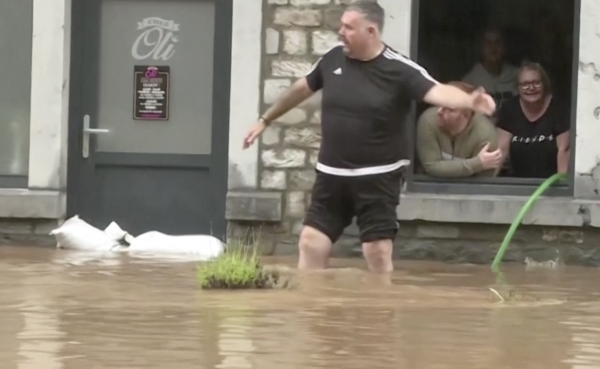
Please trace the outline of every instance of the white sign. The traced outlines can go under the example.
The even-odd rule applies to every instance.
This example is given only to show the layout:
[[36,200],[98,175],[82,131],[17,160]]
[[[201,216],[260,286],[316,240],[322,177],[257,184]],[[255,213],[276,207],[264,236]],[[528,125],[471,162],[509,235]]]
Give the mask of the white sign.
[[179,40],[175,34],[179,31],[179,25],[172,20],[167,20],[155,17],[145,19],[137,24],[137,30],[143,30],[143,32],[138,36],[133,45],[131,51],[133,58],[137,60],[145,60],[150,58],[154,60],[161,60],[165,61],[170,59],[175,52],[173,47]]

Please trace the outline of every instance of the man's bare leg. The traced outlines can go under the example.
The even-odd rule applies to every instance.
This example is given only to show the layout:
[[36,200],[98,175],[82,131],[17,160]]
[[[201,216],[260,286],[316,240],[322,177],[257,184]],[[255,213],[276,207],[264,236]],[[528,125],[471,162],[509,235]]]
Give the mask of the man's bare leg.
[[332,243],[328,236],[327,236],[315,228],[308,226],[304,226],[300,236],[299,245],[299,256],[298,269],[303,270],[312,270],[325,269],[328,263],[328,259],[332,248]]
[[380,240],[369,242],[364,242],[362,245],[363,254],[366,260],[369,270],[374,273],[391,273],[393,270],[392,255],[393,245],[392,240],[388,239],[384,240]]

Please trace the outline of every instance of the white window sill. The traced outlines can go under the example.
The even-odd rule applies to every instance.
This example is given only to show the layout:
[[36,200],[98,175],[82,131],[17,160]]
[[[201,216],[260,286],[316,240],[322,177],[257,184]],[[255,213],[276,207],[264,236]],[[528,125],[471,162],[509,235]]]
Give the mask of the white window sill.
[[16,189],[0,189],[0,218],[31,218],[54,219],[59,219],[64,217],[65,213],[66,202],[64,193],[60,191],[44,190]]
[[[452,223],[507,224],[512,223],[527,200],[527,197],[495,195],[451,195],[408,193],[401,195],[400,205],[397,211],[398,219],[406,221],[420,220],[433,222]],[[522,224],[549,226],[579,227],[584,226],[600,227],[600,200],[591,200],[551,197],[540,197],[534,204],[523,220]]]

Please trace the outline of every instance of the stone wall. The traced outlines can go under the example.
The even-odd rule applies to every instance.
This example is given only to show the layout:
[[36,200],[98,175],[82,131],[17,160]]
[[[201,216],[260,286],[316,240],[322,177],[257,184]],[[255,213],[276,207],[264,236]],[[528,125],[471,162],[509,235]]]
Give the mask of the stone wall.
[[52,247],[56,246],[56,242],[53,236],[49,236],[49,232],[58,227],[61,221],[53,219],[39,219],[17,218],[0,218],[0,245],[23,246],[45,246]]
[[[435,223],[433,222],[414,221],[410,222],[402,222],[398,235],[394,242],[394,257],[398,259],[413,260],[431,260],[456,263],[491,264],[510,226],[508,225]],[[514,235],[504,256],[503,261],[521,263],[528,257],[535,261],[540,262],[557,259],[566,264],[575,265],[600,266],[600,229],[588,227],[549,227],[522,225]],[[334,254],[342,257],[360,256],[361,252],[358,231],[355,227],[350,227],[345,236],[334,246]]]
[[[401,223],[400,230],[394,242],[394,258],[404,260],[424,260],[454,263],[491,264],[508,230],[509,225],[460,224],[414,221]],[[563,264],[600,267],[600,229],[589,227],[576,228],[572,227],[549,227],[522,225],[515,234],[504,256],[503,262],[523,263],[527,257],[538,262],[558,259]],[[288,235],[285,226],[264,224],[253,229],[260,235],[260,244],[264,255],[287,256],[297,255],[297,235]],[[334,245],[332,256],[342,258],[362,256],[361,246],[358,236],[358,229],[352,225],[346,231],[343,237]],[[232,229],[232,235],[236,237],[248,236],[249,224],[238,225]]]

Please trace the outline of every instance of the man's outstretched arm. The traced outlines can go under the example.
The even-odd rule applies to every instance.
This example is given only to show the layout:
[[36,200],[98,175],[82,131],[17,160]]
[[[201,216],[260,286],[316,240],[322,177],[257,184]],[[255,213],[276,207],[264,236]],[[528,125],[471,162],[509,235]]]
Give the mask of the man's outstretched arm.
[[410,97],[418,101],[422,101],[435,106],[444,107],[454,109],[467,109],[476,111],[486,115],[492,115],[495,110],[495,103],[491,96],[487,94],[482,90],[477,90],[470,95],[454,86],[440,83],[436,80],[422,67],[413,61],[401,55],[396,55],[397,59],[403,63],[400,64],[404,77],[403,82],[407,92]]
[[423,98],[423,101],[429,104],[453,109],[472,109],[472,97],[462,90],[454,86],[440,83],[432,86]]
[[244,138],[243,147],[246,148],[250,147],[254,142],[262,133],[270,123],[277,119],[308,98],[323,87],[323,81],[321,67],[321,59],[319,59],[312,67],[305,77],[297,80],[286,90],[279,96],[271,107],[259,117],[258,121],[251,126]]
[[446,107],[453,109],[465,109],[474,110],[486,115],[492,115],[495,110],[495,103],[491,96],[487,95],[483,90],[478,90],[471,94],[468,94],[455,86],[443,84],[434,84],[422,99],[427,103],[436,106]]

